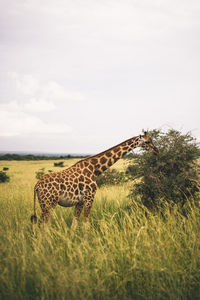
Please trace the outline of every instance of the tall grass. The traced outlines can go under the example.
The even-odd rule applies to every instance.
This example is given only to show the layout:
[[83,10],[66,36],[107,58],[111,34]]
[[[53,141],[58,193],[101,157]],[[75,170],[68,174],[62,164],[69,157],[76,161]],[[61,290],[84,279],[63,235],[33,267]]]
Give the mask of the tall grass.
[[[30,219],[33,207],[33,188],[35,172],[34,164],[28,163],[14,168],[15,162],[10,163],[11,183],[0,184],[0,233],[1,237],[0,290],[1,299],[126,299],[199,299],[200,291],[200,224],[199,219],[200,215],[198,207],[190,205],[190,213],[186,218],[175,208],[172,213],[168,207],[160,214],[152,214],[142,207],[138,201],[132,202],[128,199],[128,185],[109,187],[104,187],[98,190],[92,210],[90,219],[91,223],[88,233],[84,232],[81,219],[75,236],[71,236],[70,227],[73,216],[73,209],[57,207],[52,215],[49,227],[33,236],[31,232]],[[48,162],[43,162],[43,166]],[[37,205],[39,214],[39,205]]]

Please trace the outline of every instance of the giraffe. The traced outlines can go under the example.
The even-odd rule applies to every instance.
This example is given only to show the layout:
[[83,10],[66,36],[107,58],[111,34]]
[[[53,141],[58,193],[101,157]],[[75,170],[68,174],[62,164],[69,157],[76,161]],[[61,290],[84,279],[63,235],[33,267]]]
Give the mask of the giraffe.
[[38,223],[39,227],[43,224],[47,223],[54,208],[58,205],[65,207],[75,207],[74,211],[74,215],[71,228],[73,232],[76,228],[82,209],[84,209],[84,221],[85,227],[88,227],[90,210],[92,206],[97,188],[96,180],[102,173],[134,148],[141,147],[147,150],[151,150],[155,155],[159,154],[159,152],[153,143],[151,138],[144,131],[144,135],[135,136],[109,149],[98,154],[79,161],[70,167],[62,171],[46,174],[37,182],[34,188],[34,213],[31,217],[32,224],[37,223],[36,208],[36,196],[37,196],[41,209],[41,215]]

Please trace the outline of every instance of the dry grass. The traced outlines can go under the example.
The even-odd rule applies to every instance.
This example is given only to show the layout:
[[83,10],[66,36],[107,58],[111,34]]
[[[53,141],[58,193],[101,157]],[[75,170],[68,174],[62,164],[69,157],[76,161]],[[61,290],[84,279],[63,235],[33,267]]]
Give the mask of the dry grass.
[[[8,174],[11,178],[10,183],[0,184],[0,212],[1,258],[0,293],[1,299],[126,299],[199,299],[200,291],[200,237],[199,209],[191,207],[190,215],[186,218],[175,210],[171,213],[167,206],[164,215],[153,215],[148,212],[136,202],[131,202],[128,198],[129,189],[128,185],[104,187],[98,190],[91,214],[91,225],[87,238],[82,226],[82,219],[74,237],[71,236],[70,230],[73,214],[73,208],[67,208],[57,207],[51,219],[50,226],[35,236],[31,235],[30,216],[33,210],[33,186],[36,181],[35,172],[41,168],[59,170],[53,167],[53,161],[13,162],[0,162],[0,166],[9,168]],[[76,160],[66,160],[64,164],[70,166]],[[37,205],[38,214],[40,214],[39,205]],[[124,167],[119,163],[118,168]]]

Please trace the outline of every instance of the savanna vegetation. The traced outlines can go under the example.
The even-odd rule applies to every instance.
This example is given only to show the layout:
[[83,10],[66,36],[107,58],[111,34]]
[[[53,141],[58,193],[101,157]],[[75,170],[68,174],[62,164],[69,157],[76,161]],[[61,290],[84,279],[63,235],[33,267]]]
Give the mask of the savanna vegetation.
[[6,182],[10,180],[10,179],[6,172],[4,171],[0,171],[0,183]]
[[[148,208],[144,201],[143,194],[134,195],[133,192],[144,179],[144,174],[136,178],[133,165],[137,166],[138,156],[130,160],[126,159],[118,161],[100,183],[90,215],[90,228],[88,234],[84,232],[81,220],[77,231],[73,237],[70,231],[73,215],[73,208],[57,207],[51,217],[50,226],[33,236],[31,231],[30,216],[33,212],[33,189],[38,172],[63,170],[58,166],[54,167],[54,161],[6,161],[7,173],[11,181],[0,184],[0,233],[1,237],[0,256],[0,299],[88,299],[175,299],[199,299],[200,291],[200,213],[198,204],[199,190],[182,198],[188,209],[186,214],[181,212],[179,203],[176,196],[172,206],[170,201],[164,201],[162,196],[161,204],[155,196],[156,211]],[[65,168],[75,163],[78,159],[63,160]],[[147,162],[157,158],[152,156],[147,156]],[[0,161],[0,169],[4,168],[5,162]],[[164,147],[161,151],[161,158],[165,155]],[[37,215],[41,214],[37,203]],[[165,166],[161,166],[161,170],[165,170]]]
[[67,154],[69,155],[45,155],[39,154],[41,155],[27,154],[21,154],[11,153],[7,153],[5,154],[0,154],[0,161],[10,161],[14,160],[21,161],[26,161],[43,160],[58,160],[63,159],[76,158],[85,157],[83,156],[79,156],[73,155]]
[[154,130],[149,133],[154,142],[155,146],[159,147],[159,156],[152,155],[149,151],[146,151],[142,154],[135,154],[135,158],[127,169],[126,174],[132,179],[134,179],[134,184],[130,195],[134,198],[139,196],[143,204],[150,209],[156,210],[160,210],[163,205],[167,202],[172,208],[175,203],[181,210],[186,212],[187,203],[193,201],[199,202],[199,179],[200,169],[199,165],[200,151],[196,139],[189,133],[183,134],[171,128],[168,132],[163,132],[160,130]]

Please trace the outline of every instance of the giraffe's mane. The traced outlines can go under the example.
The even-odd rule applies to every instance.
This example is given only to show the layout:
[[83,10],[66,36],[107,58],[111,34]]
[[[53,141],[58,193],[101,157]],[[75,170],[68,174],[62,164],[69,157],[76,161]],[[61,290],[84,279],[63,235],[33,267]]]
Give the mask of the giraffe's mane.
[[106,152],[111,151],[117,147],[118,147],[128,142],[137,138],[139,136],[134,136],[136,137],[133,137],[122,142],[106,150],[104,150],[104,151],[94,155],[88,157],[77,162],[75,165],[81,162],[92,159],[93,158],[95,158],[101,156],[106,153]]

